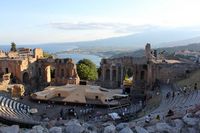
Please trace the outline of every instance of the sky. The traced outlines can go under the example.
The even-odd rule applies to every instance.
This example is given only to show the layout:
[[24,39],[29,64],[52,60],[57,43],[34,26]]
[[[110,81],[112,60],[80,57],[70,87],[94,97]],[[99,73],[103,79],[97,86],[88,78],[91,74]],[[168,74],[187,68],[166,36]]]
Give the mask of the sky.
[[61,42],[70,42],[92,40],[120,36],[122,36],[144,32],[148,30],[159,28],[170,29],[170,28],[191,27],[199,28],[200,20],[200,15],[199,17],[200,10],[199,6],[200,4],[200,0],[0,0],[0,45],[9,44],[13,41],[18,44],[27,44]]

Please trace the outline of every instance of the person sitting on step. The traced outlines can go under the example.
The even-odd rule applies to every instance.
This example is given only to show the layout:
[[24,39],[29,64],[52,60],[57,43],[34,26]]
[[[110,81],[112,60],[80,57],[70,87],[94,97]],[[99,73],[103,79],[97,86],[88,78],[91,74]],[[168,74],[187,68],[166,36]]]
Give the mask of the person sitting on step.
[[174,113],[170,108],[166,116],[167,117],[169,117],[174,115]]

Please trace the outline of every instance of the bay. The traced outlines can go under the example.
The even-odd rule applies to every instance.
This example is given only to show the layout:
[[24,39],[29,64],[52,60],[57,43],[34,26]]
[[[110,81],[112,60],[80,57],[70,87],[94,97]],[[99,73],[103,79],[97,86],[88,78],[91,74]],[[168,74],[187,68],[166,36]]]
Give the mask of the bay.
[[88,59],[92,61],[92,62],[96,64],[97,67],[101,66],[100,65],[101,57],[95,55],[85,54],[70,54],[65,53],[61,54],[57,54],[57,58],[72,58],[76,64],[79,60],[86,59]]
[[[46,52],[54,54],[54,53],[66,51],[72,50],[78,48],[78,46],[66,45],[49,45],[45,44],[47,45],[17,45],[17,48],[30,48],[32,49],[37,48],[41,48]],[[57,58],[72,58],[76,64],[79,60],[84,59],[89,59],[96,64],[97,67],[100,66],[101,57],[95,55],[87,54],[78,54],[80,53],[72,54],[63,53],[61,54],[56,54],[57,56]],[[1,45],[0,48],[2,50],[8,52],[10,49],[10,45]]]

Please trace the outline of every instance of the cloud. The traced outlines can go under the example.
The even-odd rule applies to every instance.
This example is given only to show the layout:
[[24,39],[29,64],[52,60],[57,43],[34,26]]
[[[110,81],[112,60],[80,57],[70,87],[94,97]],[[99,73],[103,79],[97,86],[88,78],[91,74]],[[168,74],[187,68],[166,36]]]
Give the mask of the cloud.
[[69,22],[66,22],[62,23],[53,23],[47,24],[53,28],[64,30],[76,30],[80,31],[87,30],[104,30],[111,31],[117,33],[132,33],[141,32],[145,30],[149,30],[155,28],[155,26],[149,25],[136,25],[121,23],[103,23],[87,22],[81,22],[73,23]]

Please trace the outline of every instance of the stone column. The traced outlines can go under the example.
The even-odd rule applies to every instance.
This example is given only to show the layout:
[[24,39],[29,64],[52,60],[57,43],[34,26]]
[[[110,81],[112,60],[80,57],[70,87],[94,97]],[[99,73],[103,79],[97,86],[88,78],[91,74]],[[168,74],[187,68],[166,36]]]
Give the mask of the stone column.
[[152,86],[152,65],[150,64],[148,64],[148,68],[147,71],[148,69],[147,76],[147,84],[151,86],[150,87]]
[[116,81],[118,82],[119,81],[118,76],[119,78],[119,68],[120,67],[116,66]]
[[105,81],[105,68],[106,67],[102,66],[102,71],[101,69],[102,76],[102,80]]
[[47,83],[51,82],[51,75],[50,66],[47,66],[45,69],[45,73],[46,81]]
[[113,68],[112,70],[112,66],[111,64],[110,71],[110,80],[111,82],[113,78],[112,77],[113,75],[112,74]]
[[123,83],[123,76],[124,78],[123,74],[124,76],[123,70],[123,66],[121,66],[121,83]]

